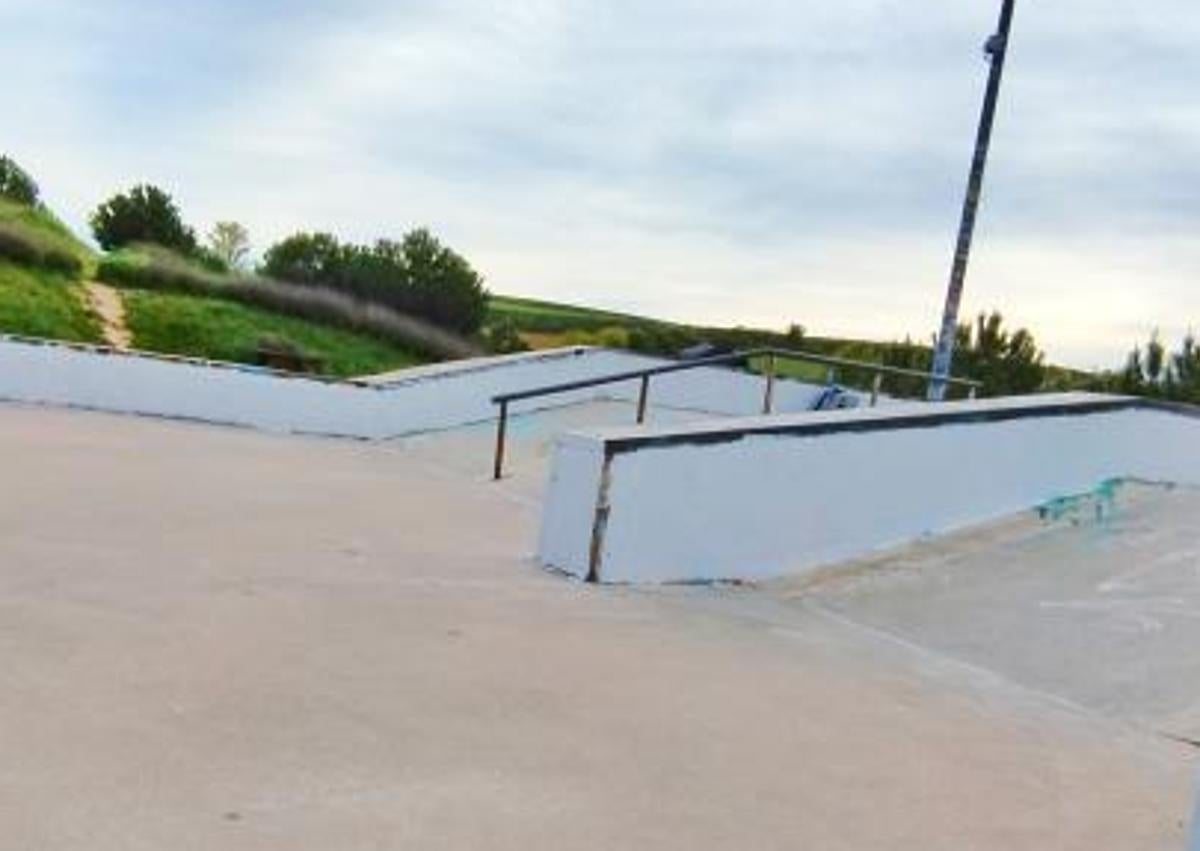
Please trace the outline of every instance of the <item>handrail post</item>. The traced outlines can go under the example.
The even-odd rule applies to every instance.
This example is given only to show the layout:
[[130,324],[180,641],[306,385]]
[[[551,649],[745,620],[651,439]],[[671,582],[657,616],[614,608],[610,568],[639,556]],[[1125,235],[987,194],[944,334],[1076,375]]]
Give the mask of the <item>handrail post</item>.
[[499,402],[500,410],[498,419],[494,460],[494,480],[499,481],[502,477],[505,448],[508,413],[508,400]]
[[639,395],[637,409],[637,424],[640,425],[644,424],[647,406],[650,376],[644,374],[641,378]]
[[870,407],[876,407],[881,390],[883,375],[882,372],[876,372],[873,379],[870,400]]
[[773,351],[767,355],[766,379],[762,414],[767,415],[772,413],[774,389],[776,372],[776,357]]
[[975,400],[977,397],[977,392],[978,386],[975,384],[971,384],[969,388],[969,392],[968,394],[969,400]]
[[826,381],[827,385],[832,385],[836,384],[836,368],[833,366],[829,366],[827,369]]

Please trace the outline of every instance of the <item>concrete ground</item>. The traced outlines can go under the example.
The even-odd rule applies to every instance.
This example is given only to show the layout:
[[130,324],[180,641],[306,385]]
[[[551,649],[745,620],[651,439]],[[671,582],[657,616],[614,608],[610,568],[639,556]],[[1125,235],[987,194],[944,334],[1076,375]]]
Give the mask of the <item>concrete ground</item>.
[[806,607],[820,606],[906,642],[996,673],[1011,681],[1085,709],[1170,736],[1200,743],[1200,541],[1196,536],[1196,518],[1200,516],[1200,490],[1128,483],[1118,486],[1111,501],[1086,499],[1064,516],[1048,522],[1030,514],[964,534],[926,542],[853,565],[839,565],[837,575],[815,585],[794,580],[776,583],[772,589]]
[[[971,624],[922,631],[923,621],[949,617],[955,596],[930,583],[931,615],[885,589],[836,581],[759,588],[593,588],[541,571],[530,558],[537,527],[537,441],[517,447],[512,480],[488,483],[490,431],[375,444],[312,440],[88,413],[0,406],[0,460],[7,485],[0,503],[0,826],[6,847],[21,849],[599,849],[1172,849],[1182,847],[1195,749],[1158,734],[1153,723],[1180,709],[1185,686],[1144,714],[1093,697],[1122,692],[1101,683],[1049,689],[1019,661],[1050,650],[1029,634],[1003,654],[961,641]],[[1036,609],[989,627],[996,643],[1038,619]],[[1048,596],[1043,578],[1019,577],[1039,600],[1082,600],[1075,587]],[[990,594],[1008,590],[965,583],[960,597],[979,610]],[[1129,563],[1158,545],[1131,537]],[[1106,660],[1066,653],[1071,665],[1102,665]],[[1138,675],[1134,661],[1121,659],[1122,677]]]

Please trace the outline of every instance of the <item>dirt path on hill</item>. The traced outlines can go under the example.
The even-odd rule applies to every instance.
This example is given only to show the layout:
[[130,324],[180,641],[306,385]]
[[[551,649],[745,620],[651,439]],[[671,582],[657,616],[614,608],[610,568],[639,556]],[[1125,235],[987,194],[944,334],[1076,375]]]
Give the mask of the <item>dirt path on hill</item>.
[[121,349],[131,348],[132,343],[132,334],[126,325],[124,304],[120,293],[111,286],[93,281],[89,281],[84,284],[88,306],[101,320],[103,338],[108,345]]

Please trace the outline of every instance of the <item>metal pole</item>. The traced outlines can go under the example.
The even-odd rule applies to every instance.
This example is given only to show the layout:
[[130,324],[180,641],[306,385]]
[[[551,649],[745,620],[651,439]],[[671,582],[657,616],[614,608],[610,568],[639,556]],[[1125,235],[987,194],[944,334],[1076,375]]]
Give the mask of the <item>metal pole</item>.
[[637,425],[644,424],[647,406],[650,375],[642,375],[637,410]]
[[877,404],[881,389],[883,374],[877,372],[874,376],[872,386],[870,401],[870,406],[874,408]]
[[502,478],[508,414],[508,402],[503,400],[500,404],[500,409],[497,427],[494,461],[494,480],[498,481]]
[[1014,0],[1003,0],[998,29],[987,41],[985,51],[990,58],[991,67],[977,134],[974,154],[967,187],[949,285],[946,297],[941,326],[935,350],[928,396],[930,401],[942,401],[946,390],[946,378],[950,376],[959,310],[994,122],[996,108],[1009,40],[1014,9]]
[[766,378],[763,406],[763,414],[768,415],[772,412],[776,367],[776,356],[772,353],[767,355]]

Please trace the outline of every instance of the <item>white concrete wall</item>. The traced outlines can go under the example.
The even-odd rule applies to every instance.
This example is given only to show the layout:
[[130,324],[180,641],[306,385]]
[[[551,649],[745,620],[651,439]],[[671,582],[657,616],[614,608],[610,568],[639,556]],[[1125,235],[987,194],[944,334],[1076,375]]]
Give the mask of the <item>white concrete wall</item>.
[[287,378],[260,369],[113,352],[105,355],[95,348],[29,343],[0,338],[0,399],[205,421],[279,431],[360,437],[373,436],[379,429],[382,392],[371,388],[295,377]]
[[598,505],[603,467],[603,446],[599,442],[564,434],[557,440],[552,476],[561,483],[570,483],[567,487],[553,486],[548,490],[554,495],[543,504],[543,530],[554,530],[553,534],[543,536],[539,554],[544,564],[561,567],[585,578]]
[[[325,381],[286,375],[254,367],[104,350],[99,347],[38,343],[0,335],[0,399],[198,420],[280,431],[380,439],[494,419],[493,395],[659,365],[664,361],[623,352],[584,348],[455,362],[390,374],[378,382],[360,383]],[[651,386],[651,405],[730,415],[757,413],[762,403],[763,379],[729,370],[709,368],[655,378]],[[637,399],[638,383],[634,381],[513,404],[513,414],[598,398]],[[791,381],[778,381],[775,393],[777,411],[809,409],[821,391],[817,386]]]
[[[1026,509],[1056,497],[1087,492],[1107,478],[1125,476],[1200,484],[1200,419],[1160,410],[1138,409],[1085,413],[1090,403],[1125,404],[1119,399],[1078,394],[806,415],[772,420],[755,419],[704,423],[647,434],[614,428],[566,437],[558,448],[548,491],[540,547],[544,563],[580,576],[588,576],[594,522],[568,515],[595,504],[608,505],[597,565],[601,582],[640,582],[764,578],[800,572],[935,533],[941,533]],[[964,415],[1009,416],[1024,412],[1024,418],[933,423],[913,427],[913,418],[954,411]],[[803,428],[822,423],[863,429],[804,434]],[[766,425],[801,427],[794,433],[754,434]],[[606,494],[598,489],[606,452],[609,456]]]

